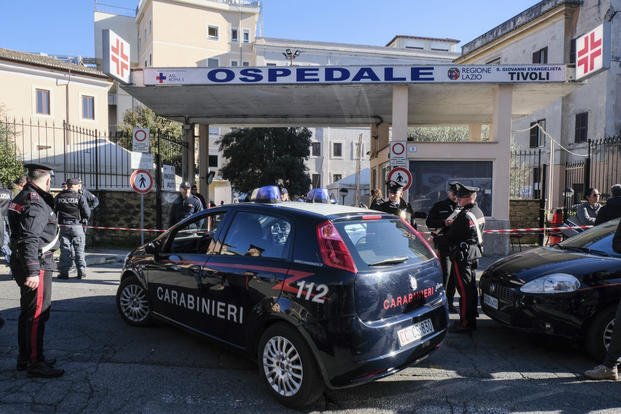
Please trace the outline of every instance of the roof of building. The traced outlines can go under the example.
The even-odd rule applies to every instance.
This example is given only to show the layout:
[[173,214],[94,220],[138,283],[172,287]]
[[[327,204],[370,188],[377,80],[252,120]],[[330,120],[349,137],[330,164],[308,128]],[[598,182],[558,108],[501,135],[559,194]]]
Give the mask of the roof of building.
[[89,76],[108,79],[109,77],[104,73],[96,69],[76,64],[65,62],[52,57],[30,53],[20,52],[8,49],[0,48],[0,60],[8,61],[38,66],[63,71],[69,71]]
[[531,22],[562,5],[578,6],[582,4],[583,0],[543,0],[490,30],[478,37],[462,46],[462,56],[468,54],[505,35]]
[[453,43],[458,43],[461,41],[456,39],[450,38],[442,38],[428,37],[422,36],[402,35],[396,35],[385,45],[388,46],[395,42],[398,38],[411,39],[424,40],[439,41]]

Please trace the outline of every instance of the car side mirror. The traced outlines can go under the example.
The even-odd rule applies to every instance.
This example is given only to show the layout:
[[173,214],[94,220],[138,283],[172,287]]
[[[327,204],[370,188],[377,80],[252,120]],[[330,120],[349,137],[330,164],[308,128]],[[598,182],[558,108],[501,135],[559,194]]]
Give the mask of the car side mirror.
[[150,242],[146,244],[144,249],[147,254],[153,254],[157,253],[157,249],[154,243],[152,242]]

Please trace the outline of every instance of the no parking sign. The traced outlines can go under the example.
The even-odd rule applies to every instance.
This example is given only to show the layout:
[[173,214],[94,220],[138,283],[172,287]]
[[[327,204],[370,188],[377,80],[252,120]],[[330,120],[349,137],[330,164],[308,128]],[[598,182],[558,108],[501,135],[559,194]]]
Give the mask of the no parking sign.
[[134,152],[138,152],[147,153],[149,152],[149,128],[143,128],[137,127],[133,129],[133,137],[132,141],[133,145],[132,148]]

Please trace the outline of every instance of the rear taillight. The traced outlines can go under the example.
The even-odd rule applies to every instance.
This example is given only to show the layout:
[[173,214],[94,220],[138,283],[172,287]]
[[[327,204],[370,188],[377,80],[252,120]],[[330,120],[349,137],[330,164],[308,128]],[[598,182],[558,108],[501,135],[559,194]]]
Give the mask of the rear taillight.
[[331,221],[327,221],[317,225],[317,238],[322,259],[325,265],[345,270],[353,273],[357,273],[357,269],[350,253],[343,240]]

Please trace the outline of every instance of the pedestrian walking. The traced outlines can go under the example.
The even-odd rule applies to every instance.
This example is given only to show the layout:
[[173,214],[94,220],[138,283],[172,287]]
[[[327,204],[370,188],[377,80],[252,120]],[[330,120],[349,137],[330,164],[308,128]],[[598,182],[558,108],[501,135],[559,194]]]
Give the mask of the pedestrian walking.
[[175,224],[197,212],[202,210],[202,205],[200,200],[196,197],[192,195],[190,191],[191,189],[189,182],[185,181],[180,184],[179,191],[179,195],[173,203],[171,207],[169,222],[169,226],[173,226]]
[[376,188],[371,191],[371,198],[369,206],[371,206],[368,208],[375,210],[380,205],[384,202],[382,191],[378,188]]
[[63,376],[64,370],[53,367],[55,360],[44,358],[44,339],[45,325],[50,315],[53,261],[53,252],[58,246],[58,223],[53,209],[54,199],[50,191],[53,172],[51,167],[41,164],[30,163],[25,165],[28,170],[28,181],[21,192],[14,198],[9,207],[9,222],[11,229],[11,269],[14,277],[20,289],[20,313],[18,321],[18,340],[19,352],[16,366],[17,370],[28,370],[28,376],[50,378]]
[[599,202],[600,192],[595,188],[588,188],[585,193],[585,201],[577,207],[576,215],[579,225],[584,226],[595,225],[596,218],[601,207],[601,205]]
[[9,205],[12,200],[12,193],[9,189],[3,188],[0,183],[0,254],[2,252],[3,260],[7,266],[10,262],[11,251],[9,245],[9,241],[10,237],[8,221],[8,211]]
[[607,200],[605,205],[602,206],[597,214],[595,225],[597,225],[616,218],[621,217],[621,184],[616,184],[611,187],[611,193],[612,197]]
[[[618,366],[621,362],[621,301],[618,302],[615,317],[615,322],[609,346],[606,355],[602,364],[584,372],[584,374],[587,378],[597,380],[618,380]],[[613,250],[621,254],[621,221],[615,232],[613,239]]]
[[441,243],[449,246],[452,265],[455,272],[457,289],[460,295],[459,310],[460,320],[450,328],[450,332],[463,333],[468,333],[476,329],[476,323],[478,299],[476,279],[476,269],[478,265],[478,259],[482,257],[483,230],[485,225],[484,215],[476,203],[476,195],[478,188],[456,183],[458,205],[461,209],[445,233],[438,237]]
[[57,215],[60,226],[60,246],[61,252],[59,264],[59,279],[67,279],[69,276],[69,271],[74,262],[77,270],[77,278],[82,279],[86,277],[85,244],[86,240],[84,228],[88,222],[91,212],[90,208],[84,195],[79,193],[80,180],[77,178],[72,178],[66,181],[67,189],[62,191],[56,196],[54,204],[54,209]]
[[199,199],[201,203],[202,207],[202,209],[204,209],[208,208],[208,206],[204,197],[201,193],[199,193],[197,189],[197,186],[194,182],[191,187],[191,194]]
[[447,190],[447,199],[439,201],[434,204],[428,214],[426,221],[427,227],[432,231],[431,234],[433,238],[435,247],[437,249],[443,274],[443,278],[444,286],[448,303],[449,312],[455,313],[454,298],[456,290],[454,269],[452,268],[448,245],[442,242],[447,240],[439,236],[445,234],[458,212],[457,203],[457,192],[456,183],[450,183]]

